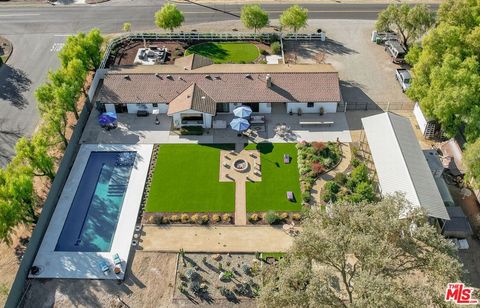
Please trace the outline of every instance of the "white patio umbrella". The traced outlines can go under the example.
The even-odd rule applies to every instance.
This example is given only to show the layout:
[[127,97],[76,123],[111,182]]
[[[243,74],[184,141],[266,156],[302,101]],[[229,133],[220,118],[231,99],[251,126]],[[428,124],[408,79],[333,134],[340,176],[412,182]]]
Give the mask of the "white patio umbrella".
[[248,106],[241,106],[239,107],[235,108],[233,112],[235,116],[242,118],[246,118],[250,116],[252,112],[252,109]]
[[231,128],[236,131],[241,132],[246,130],[250,127],[250,123],[245,119],[241,118],[234,118],[230,123]]

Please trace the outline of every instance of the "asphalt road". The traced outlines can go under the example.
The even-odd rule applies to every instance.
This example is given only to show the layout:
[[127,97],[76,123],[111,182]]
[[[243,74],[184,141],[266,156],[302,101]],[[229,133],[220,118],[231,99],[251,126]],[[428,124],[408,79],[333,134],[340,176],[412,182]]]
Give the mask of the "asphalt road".
[[[13,153],[14,145],[21,135],[31,135],[38,123],[39,118],[33,93],[37,86],[45,80],[48,70],[57,68],[59,64],[56,55],[67,35],[97,27],[104,33],[119,32],[123,23],[127,21],[132,23],[132,28],[137,31],[154,29],[153,18],[154,12],[159,9],[164,1],[148,0],[112,0],[112,1],[92,6],[86,5],[51,6],[49,5],[13,7],[0,4],[0,33],[13,43],[14,51],[8,63],[0,68],[0,166],[4,166]],[[300,4],[309,9],[309,19],[360,19],[375,20],[379,11],[385,8],[386,4]],[[195,4],[179,3],[177,7],[185,13],[185,25],[228,20],[239,20],[240,5],[217,4],[208,6]],[[278,4],[273,3],[262,5],[269,13],[271,19],[276,19],[289,4]]]

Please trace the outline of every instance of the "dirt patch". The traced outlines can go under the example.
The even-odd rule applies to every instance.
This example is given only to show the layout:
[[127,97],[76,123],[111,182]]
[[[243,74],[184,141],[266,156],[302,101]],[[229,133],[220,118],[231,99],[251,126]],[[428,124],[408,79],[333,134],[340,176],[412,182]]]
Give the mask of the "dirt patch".
[[5,38],[1,36],[0,37],[0,66],[4,63],[6,63],[10,56],[13,50],[13,46],[11,42]]

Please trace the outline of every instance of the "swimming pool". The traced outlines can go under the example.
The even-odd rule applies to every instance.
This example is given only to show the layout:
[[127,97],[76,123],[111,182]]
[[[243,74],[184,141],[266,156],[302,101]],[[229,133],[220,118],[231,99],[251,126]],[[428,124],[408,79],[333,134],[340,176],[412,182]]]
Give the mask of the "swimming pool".
[[91,152],[60,235],[54,251],[106,252],[110,251],[130,176],[136,157],[136,152],[130,151],[126,152]]

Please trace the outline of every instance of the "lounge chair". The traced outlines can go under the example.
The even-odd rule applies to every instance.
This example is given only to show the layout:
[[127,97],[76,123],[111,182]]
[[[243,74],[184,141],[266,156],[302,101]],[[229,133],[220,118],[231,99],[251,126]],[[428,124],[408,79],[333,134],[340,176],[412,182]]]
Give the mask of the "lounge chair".
[[121,265],[122,263],[122,262],[117,252],[113,257],[114,263],[116,265]]
[[108,263],[104,260],[103,260],[99,262],[99,265],[102,271],[105,275],[108,275],[109,270],[110,272],[110,267]]
[[291,158],[289,154],[284,154],[283,159],[285,164],[289,164],[291,160]]
[[287,191],[287,198],[288,200],[293,202],[295,201],[295,197],[292,191]]

